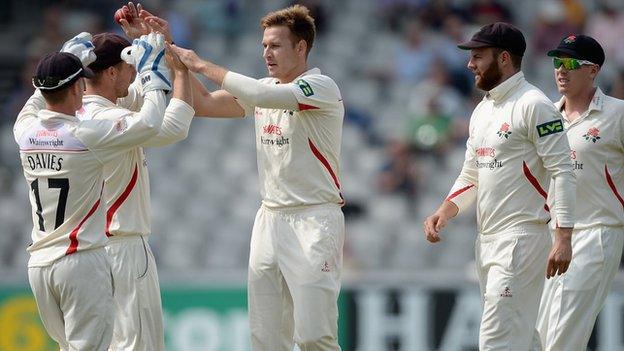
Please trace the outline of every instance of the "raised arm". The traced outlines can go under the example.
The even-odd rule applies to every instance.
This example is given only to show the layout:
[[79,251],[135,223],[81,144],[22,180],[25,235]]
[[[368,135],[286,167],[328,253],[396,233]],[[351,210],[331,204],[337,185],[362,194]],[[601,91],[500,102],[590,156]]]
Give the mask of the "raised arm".
[[173,72],[173,88],[172,97],[165,111],[164,119],[159,134],[142,144],[142,146],[148,147],[169,145],[182,140],[186,138],[195,112],[192,107],[193,103],[193,98],[190,77],[191,75],[186,67],[171,50],[167,49],[166,59],[169,66]]
[[[242,103],[236,99],[233,95],[224,90],[220,90],[212,92],[207,89],[197,77],[190,73],[190,82],[192,90],[193,103],[192,105],[195,111],[195,116],[200,117],[233,118],[239,118],[252,113],[252,107],[245,106],[241,106]],[[147,11],[140,5],[135,6],[130,3],[128,5],[130,14],[138,13],[139,20],[132,26],[126,23],[122,22],[122,26],[127,33],[137,32],[145,29],[144,24],[151,30],[163,33],[167,42],[173,44],[174,40],[171,33],[169,25],[167,21]]]
[[267,84],[255,79],[236,73],[230,71],[211,62],[202,59],[192,50],[182,48],[172,45],[173,50],[177,52],[181,59],[190,70],[201,74],[214,83],[220,86],[229,93],[237,98],[244,105],[255,106],[263,108],[267,108],[293,110],[298,110],[299,106],[297,100],[290,87],[286,84]]
[[24,106],[19,113],[15,122],[13,130],[14,134],[17,142],[18,139],[29,126],[32,122],[36,120],[38,112],[46,107],[45,101],[42,95],[37,88],[34,93],[27,101]]
[[124,50],[122,54],[122,58],[137,69],[137,74],[142,85],[141,90],[144,94],[144,104],[137,114],[121,108],[115,108],[101,113],[117,114],[108,118],[86,120],[81,123],[76,131],[76,136],[92,150],[105,162],[113,157],[118,153],[139,145],[159,133],[162,124],[165,106],[165,97],[163,91],[171,89],[169,69],[165,61],[160,59],[165,51],[164,39],[162,35],[153,33],[136,40],[132,47]]

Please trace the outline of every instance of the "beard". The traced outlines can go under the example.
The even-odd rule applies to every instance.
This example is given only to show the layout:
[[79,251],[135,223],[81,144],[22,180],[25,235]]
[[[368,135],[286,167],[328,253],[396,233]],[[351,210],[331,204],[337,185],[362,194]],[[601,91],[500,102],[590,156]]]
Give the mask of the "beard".
[[493,61],[487,69],[480,74],[481,79],[475,82],[475,85],[480,89],[484,91],[490,91],[499,84],[502,77],[502,73],[499,69],[496,61]]

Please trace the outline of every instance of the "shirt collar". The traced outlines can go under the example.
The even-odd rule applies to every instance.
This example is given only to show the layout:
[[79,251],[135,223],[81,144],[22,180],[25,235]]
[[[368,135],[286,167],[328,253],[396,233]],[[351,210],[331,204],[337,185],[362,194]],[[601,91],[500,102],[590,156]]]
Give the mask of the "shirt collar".
[[[601,89],[597,87],[588,107],[587,114],[591,113],[593,111],[601,111],[603,108],[605,97],[605,95]],[[559,101],[555,103],[556,108],[561,112],[563,110],[565,102],[565,96],[562,96]]]
[[520,71],[515,74],[504,81],[497,86],[486,93],[486,98],[494,100],[496,102],[501,102],[507,95],[510,91],[518,85],[524,80],[524,76],[522,71]]
[[105,98],[99,95],[84,95],[83,98],[83,105],[89,103],[96,103],[103,106],[108,107],[116,107],[116,104]]
[[41,109],[37,114],[37,116],[42,122],[47,123],[59,122],[66,121],[70,121],[79,122],[79,119],[74,115],[69,115],[45,109]]
[[[320,69],[315,67],[304,72],[293,80],[293,82],[295,82],[299,79],[305,76],[315,74],[321,74],[321,70]],[[278,80],[276,79],[274,79],[275,84],[279,84]]]
[[315,67],[315,68],[310,69],[307,71],[306,71],[296,78],[300,78],[303,77],[307,75],[317,74],[321,74],[321,70],[320,69]]
[[599,87],[597,87],[588,109],[588,112],[595,111],[601,111],[603,108],[605,97],[605,95]]

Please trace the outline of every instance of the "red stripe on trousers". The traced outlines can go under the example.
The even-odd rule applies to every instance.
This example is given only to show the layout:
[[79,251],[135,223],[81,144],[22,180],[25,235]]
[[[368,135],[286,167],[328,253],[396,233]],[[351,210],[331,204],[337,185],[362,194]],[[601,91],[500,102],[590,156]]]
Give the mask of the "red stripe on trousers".
[[108,210],[106,216],[106,236],[109,237],[111,236],[109,229],[114,215],[119,208],[128,197],[131,192],[136,184],[138,176],[138,165],[135,165],[134,171],[130,181],[120,196],[113,204]]
[[607,165],[605,165],[605,176],[608,184],[612,191],[619,201],[624,208],[624,200],[620,194],[619,193],[616,187],[608,170]]
[[93,214],[99,206],[101,199],[100,198],[92,207],[88,213],[81,221],[77,227],[72,230],[69,236],[70,241],[70,245],[66,251],[66,255],[72,254],[76,252],[79,243],[77,237],[79,231],[82,226]]
[[[526,177],[533,186],[538,192],[545,200],[547,199],[547,195],[546,191],[542,188],[538,181],[532,174],[525,161],[523,161],[523,172]],[[544,208],[547,212],[550,212],[547,204],[546,205],[545,203]]]

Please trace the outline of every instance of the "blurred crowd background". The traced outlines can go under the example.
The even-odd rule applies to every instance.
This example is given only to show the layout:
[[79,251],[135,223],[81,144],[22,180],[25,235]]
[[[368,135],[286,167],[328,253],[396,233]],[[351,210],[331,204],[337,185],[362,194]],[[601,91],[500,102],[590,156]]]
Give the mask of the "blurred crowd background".
[[[470,113],[484,94],[474,88],[472,75],[466,67],[468,52],[456,49],[456,44],[470,37],[482,25],[497,21],[508,21],[523,29],[528,45],[522,67],[529,81],[541,88],[552,99],[558,99],[551,60],[545,54],[569,33],[586,33],[596,38],[605,48],[607,59],[597,82],[607,94],[624,99],[624,1],[588,0],[309,0],[296,2],[308,6],[316,19],[318,34],[310,58],[310,67],[316,66],[336,81],[342,92],[346,108],[343,138],[341,179],[346,200],[347,236],[345,247],[346,280],[368,273],[382,276],[406,276],[427,272],[471,274],[474,255],[475,219],[473,210],[448,225],[442,244],[428,245],[422,233],[422,219],[435,210],[450,188],[462,165]],[[233,280],[244,279],[253,217],[260,203],[257,176],[253,120],[197,119],[193,121],[188,139],[173,146],[147,150],[151,180],[153,225],[151,240],[162,280],[189,279],[207,274]],[[112,15],[124,2],[109,0],[5,0],[0,3],[0,116],[0,281],[25,280],[31,224],[27,185],[21,174],[17,147],[12,136],[12,124],[23,104],[33,91],[30,81],[37,61],[45,53],[59,50],[63,42],[82,31],[96,33],[104,31],[121,32]],[[280,0],[166,0],[142,2],[145,8],[169,21],[177,45],[194,49],[203,57],[232,70],[258,78],[267,75],[262,56],[260,19],[265,13],[295,2]]]

